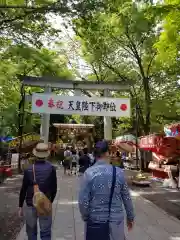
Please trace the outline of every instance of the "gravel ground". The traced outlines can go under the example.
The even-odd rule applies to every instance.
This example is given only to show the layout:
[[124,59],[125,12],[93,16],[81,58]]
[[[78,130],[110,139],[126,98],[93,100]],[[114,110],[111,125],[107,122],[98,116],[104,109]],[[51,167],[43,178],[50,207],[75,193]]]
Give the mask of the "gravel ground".
[[0,239],[3,240],[11,240],[15,239],[22,226],[23,222],[22,219],[19,218],[17,214],[18,206],[18,200],[20,188],[22,180],[22,176],[20,175],[15,175],[17,176],[7,179],[4,184],[0,184],[0,194],[1,198],[0,205]]
[[131,189],[139,194],[146,199],[152,202],[160,208],[167,212],[169,214],[177,218],[178,219],[180,219],[180,190],[174,189],[169,189],[163,188],[161,183],[153,182],[150,187],[140,187],[132,185],[132,183],[129,177],[137,173],[136,172],[126,171],[126,173],[128,184]]

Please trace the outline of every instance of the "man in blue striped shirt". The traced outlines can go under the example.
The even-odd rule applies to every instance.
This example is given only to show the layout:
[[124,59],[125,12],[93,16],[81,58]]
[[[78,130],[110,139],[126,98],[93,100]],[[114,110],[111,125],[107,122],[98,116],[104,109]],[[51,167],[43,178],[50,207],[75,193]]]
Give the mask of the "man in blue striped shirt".
[[[112,180],[113,168],[109,163],[109,159],[108,144],[106,141],[101,141],[96,144],[95,149],[95,156],[97,160],[95,164],[91,167],[86,170],[83,177],[79,195],[79,207],[82,218],[85,222],[90,219],[91,221],[99,223],[106,222],[109,216],[109,201],[111,188],[112,184]],[[123,204],[126,212],[127,222],[127,226],[130,231],[133,227],[134,221],[134,214],[133,205],[125,178],[124,173],[120,168],[116,168],[116,180],[114,192],[112,200],[110,219],[109,218],[111,233],[111,239],[116,240],[124,240],[124,217]]]

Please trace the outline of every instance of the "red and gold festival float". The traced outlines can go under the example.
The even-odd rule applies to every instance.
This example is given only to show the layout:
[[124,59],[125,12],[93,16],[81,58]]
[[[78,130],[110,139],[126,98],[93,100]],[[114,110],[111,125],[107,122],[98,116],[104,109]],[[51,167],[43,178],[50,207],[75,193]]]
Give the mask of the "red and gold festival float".
[[170,169],[175,169],[176,173],[178,171],[178,167],[180,156],[180,123],[175,123],[177,124],[168,125],[164,127],[164,134],[154,134],[146,136],[140,138],[139,147],[139,148],[144,150],[151,151],[152,153],[152,160],[149,164],[149,168],[152,172],[154,177],[162,178],[166,178],[168,177],[168,173],[167,169],[172,168]]

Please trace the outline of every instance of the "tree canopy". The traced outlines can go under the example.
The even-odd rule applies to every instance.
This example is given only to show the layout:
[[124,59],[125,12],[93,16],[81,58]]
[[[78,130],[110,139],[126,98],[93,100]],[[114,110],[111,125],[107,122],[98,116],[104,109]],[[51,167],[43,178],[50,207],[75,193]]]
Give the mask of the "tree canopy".
[[[18,106],[20,99],[20,84],[17,75],[50,76],[59,76],[67,79],[75,77],[81,80],[93,80],[98,82],[107,81],[117,82],[130,85],[130,92],[112,92],[113,97],[130,96],[132,104],[132,119],[113,119],[114,136],[126,132],[135,132],[136,124],[136,111],[138,115],[139,129],[139,135],[161,131],[165,123],[179,120],[180,114],[177,103],[180,99],[179,86],[179,54],[180,50],[179,37],[180,27],[179,18],[180,0],[167,0],[163,2],[122,0],[108,1],[97,0],[84,0],[72,2],[65,0],[39,0],[33,1],[13,0],[4,5],[0,4],[0,56],[1,60],[0,65],[1,72],[0,77],[1,98],[0,109],[1,123],[0,128],[1,134],[17,134]],[[26,132],[30,131],[37,122],[37,117],[29,114],[29,106],[26,106]],[[103,122],[98,118],[82,117],[84,122]],[[26,92],[43,91],[37,88],[26,88]],[[63,21],[56,28],[54,22],[59,21],[59,17],[63,17]],[[74,37],[69,37],[69,28],[74,30]],[[89,96],[97,93],[85,93]]]
[[[138,106],[138,111],[141,134],[147,134],[152,131],[159,129],[165,119],[171,118],[172,114],[177,117],[178,109],[174,104],[177,99],[177,80],[175,72],[175,64],[172,71],[170,65],[165,65],[162,60],[163,50],[161,47],[166,49],[165,45],[161,42],[164,35],[168,34],[166,28],[162,31],[162,25],[166,27],[168,18],[172,14],[171,11],[165,16],[157,16],[157,12],[148,12],[149,7],[155,7],[149,2],[145,2],[141,1],[136,3],[133,1],[108,1],[104,7],[95,11],[89,17],[79,17],[74,20],[74,28],[82,47],[82,54],[87,63],[92,65],[98,79],[101,77],[100,81],[105,81],[107,78],[125,83],[129,83],[131,87],[130,95],[132,99],[133,109]],[[109,72],[105,79],[102,76],[107,72],[107,68]],[[171,56],[177,65],[177,59],[173,58],[173,52]],[[169,52],[173,46],[173,42],[169,48]],[[167,57],[167,52],[164,51]],[[169,45],[167,38],[167,45]]]
[[[18,130],[18,109],[20,98],[20,83],[17,75],[48,76],[57,76],[69,79],[72,75],[70,70],[68,69],[66,61],[64,57],[59,55],[54,51],[43,48],[40,50],[23,44],[21,45],[14,45],[10,46],[5,50],[1,56],[1,62],[0,66],[1,72],[0,76],[1,96],[0,94],[1,102],[1,112],[0,110],[1,118],[1,128],[4,134],[17,134]],[[30,110],[29,106],[26,106],[27,114],[26,118],[27,122],[31,120],[31,124],[26,124],[25,132],[32,131],[33,127],[33,120],[37,116],[31,117]],[[43,91],[40,89],[27,87],[26,92],[31,94],[31,92],[36,91]]]

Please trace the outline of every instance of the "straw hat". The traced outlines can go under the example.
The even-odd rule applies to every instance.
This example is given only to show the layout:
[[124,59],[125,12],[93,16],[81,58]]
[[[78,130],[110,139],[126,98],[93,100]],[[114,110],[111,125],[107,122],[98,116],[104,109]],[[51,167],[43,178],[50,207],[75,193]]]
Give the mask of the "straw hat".
[[34,149],[33,150],[34,157],[35,156],[39,158],[47,158],[50,154],[50,152],[47,144],[42,143],[38,143]]

